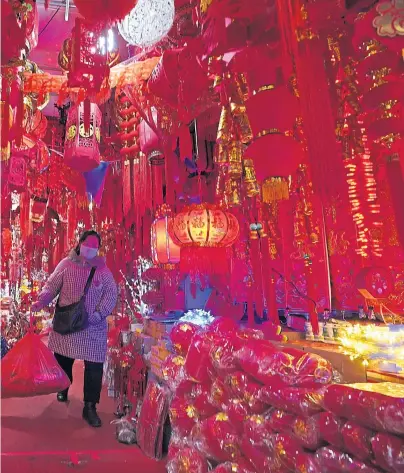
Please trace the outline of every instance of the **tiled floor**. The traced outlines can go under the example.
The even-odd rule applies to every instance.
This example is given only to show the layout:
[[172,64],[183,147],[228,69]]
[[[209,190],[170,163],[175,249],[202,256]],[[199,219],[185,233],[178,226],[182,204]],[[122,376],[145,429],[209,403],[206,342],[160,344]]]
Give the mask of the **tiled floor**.
[[76,380],[70,390],[70,401],[68,405],[57,403],[55,395],[23,399],[7,399],[2,401],[1,422],[1,473],[61,473],[75,471],[90,473],[165,473],[164,462],[156,462],[145,457],[136,446],[129,446],[118,443],[115,438],[115,426],[109,423],[114,419],[113,413],[114,407],[112,400],[104,394],[98,410],[105,425],[100,429],[92,429],[81,419],[82,403],[83,363],[76,363],[74,375]]

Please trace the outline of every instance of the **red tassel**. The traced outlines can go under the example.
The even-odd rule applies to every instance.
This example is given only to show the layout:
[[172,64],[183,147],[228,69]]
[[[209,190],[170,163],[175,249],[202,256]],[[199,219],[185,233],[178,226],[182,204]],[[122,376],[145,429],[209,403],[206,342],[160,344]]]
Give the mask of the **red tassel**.
[[20,147],[22,145],[23,131],[24,105],[23,100],[23,93],[21,90],[19,93],[17,108],[16,111],[16,116],[14,125],[15,129],[14,136],[15,142],[17,147]]
[[254,299],[256,306],[256,311],[261,318],[263,314],[263,291],[261,266],[260,249],[260,243],[258,239],[251,239],[250,243],[251,255],[251,262],[253,271],[254,283]]
[[163,175],[164,167],[160,165],[152,165],[151,168],[152,173],[153,189],[153,205],[155,209],[159,206],[163,204]]
[[10,108],[9,104],[7,100],[1,102],[1,147],[4,148],[8,147],[8,146],[10,139]]
[[45,9],[46,11],[49,7],[49,0],[45,0],[44,7],[45,5]]
[[181,250],[180,271],[185,274],[198,275],[205,277],[211,275],[220,275],[224,276],[228,274],[229,270],[229,262],[226,248],[218,247],[182,247]]

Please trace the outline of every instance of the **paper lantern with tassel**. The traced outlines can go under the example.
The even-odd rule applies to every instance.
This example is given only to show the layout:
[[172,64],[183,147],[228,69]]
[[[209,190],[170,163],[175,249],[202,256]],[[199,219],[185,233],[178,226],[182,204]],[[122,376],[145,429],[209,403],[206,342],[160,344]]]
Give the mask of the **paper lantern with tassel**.
[[170,225],[169,231],[172,238],[181,248],[180,270],[184,273],[205,277],[212,274],[223,275],[228,273],[229,267],[226,249],[232,245],[238,236],[239,232],[239,225],[235,215],[208,204],[196,204],[188,207],[176,215]]
[[99,146],[100,140],[101,112],[97,105],[93,103],[89,104],[90,108],[88,117],[89,122],[86,130],[86,105],[81,102],[78,106],[74,106],[69,112],[67,123],[66,131],[64,160],[67,165],[76,170],[82,172],[86,172],[96,168],[100,162],[100,155]]
[[289,199],[289,177],[294,174],[304,157],[304,152],[302,146],[292,137],[281,134],[268,134],[257,139],[246,149],[244,157],[253,160],[257,180],[262,184],[262,200],[267,203]]

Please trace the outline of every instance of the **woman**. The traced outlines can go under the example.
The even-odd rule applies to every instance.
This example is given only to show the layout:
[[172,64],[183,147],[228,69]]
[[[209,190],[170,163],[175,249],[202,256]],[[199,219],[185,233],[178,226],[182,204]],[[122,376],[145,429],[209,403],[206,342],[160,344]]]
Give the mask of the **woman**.
[[[96,268],[86,299],[85,305],[89,316],[89,327],[83,331],[62,335],[53,331],[50,334],[48,346],[54,353],[58,362],[72,382],[73,378],[72,374],[73,364],[76,359],[83,360],[85,364],[84,379],[84,402],[83,417],[91,427],[101,427],[102,424],[95,407],[99,403],[102,385],[103,369],[107,347],[107,323],[106,319],[114,309],[117,299],[117,288],[111,272],[106,266],[104,258],[97,256],[101,243],[101,239],[98,233],[91,230],[83,233],[76,248],[72,250],[68,257],[62,260],[48,280],[32,310],[37,312],[47,306],[59,295],[59,306],[65,306],[78,302],[81,298],[92,268]],[[57,401],[62,402],[68,402],[68,390],[57,393]]]

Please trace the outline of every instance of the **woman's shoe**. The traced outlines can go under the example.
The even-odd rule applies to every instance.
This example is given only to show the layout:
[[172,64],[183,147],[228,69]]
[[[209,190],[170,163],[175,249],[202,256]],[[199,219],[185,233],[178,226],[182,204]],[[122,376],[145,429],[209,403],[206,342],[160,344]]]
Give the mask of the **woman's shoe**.
[[87,421],[88,424],[92,427],[93,427],[97,428],[102,426],[102,422],[97,413],[96,408],[96,404],[94,403],[89,402],[85,402],[83,410],[83,419]]
[[57,394],[57,400],[62,403],[66,403],[68,400],[68,390],[65,390],[58,393]]

